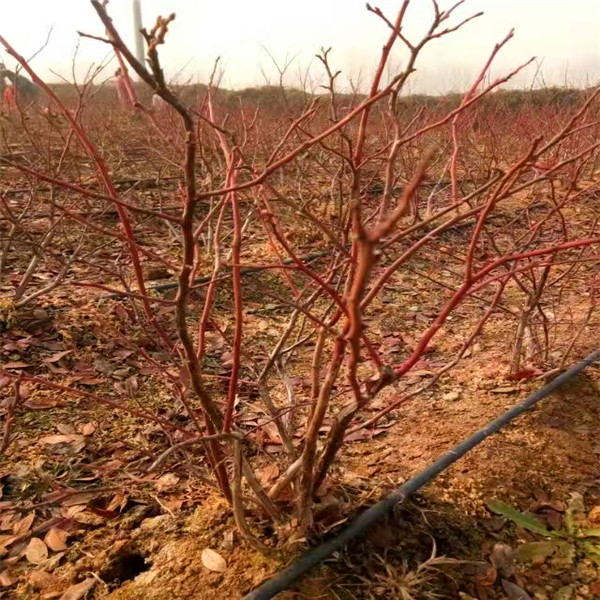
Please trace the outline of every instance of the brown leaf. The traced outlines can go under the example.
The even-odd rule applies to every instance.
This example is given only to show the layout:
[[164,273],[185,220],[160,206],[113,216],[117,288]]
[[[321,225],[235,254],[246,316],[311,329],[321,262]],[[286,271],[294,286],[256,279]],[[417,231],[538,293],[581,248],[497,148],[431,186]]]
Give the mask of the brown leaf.
[[63,423],[58,423],[56,426],[57,430],[61,433],[67,435],[71,435],[75,433],[75,429],[71,425]]
[[65,434],[56,434],[52,435],[45,436],[39,439],[40,442],[51,445],[62,443],[70,443],[72,440],[72,436]]
[[275,480],[279,475],[280,471],[278,465],[273,462],[267,465],[262,471],[260,475],[260,481],[262,485],[266,485]]
[[129,315],[127,311],[123,305],[119,304],[115,306],[114,311],[117,316],[121,321],[125,321],[125,322],[129,320]]
[[7,570],[3,570],[5,571],[0,572],[0,587],[8,587],[12,585],[16,582],[16,578],[14,578]]
[[72,519],[78,523],[86,525],[94,526],[103,525],[105,522],[105,518],[92,512],[88,511],[80,511],[73,515]]
[[38,590],[42,590],[46,589],[55,585],[60,581],[59,578],[52,574],[45,571],[33,570],[29,573],[28,580],[29,584],[33,587]]
[[65,506],[61,507],[61,513],[65,518],[72,519],[77,515],[82,512],[86,509],[86,504],[82,505]]
[[156,482],[156,489],[160,492],[171,488],[175,486],[178,482],[180,478],[176,475],[172,473],[168,473],[161,476]]
[[587,517],[587,521],[591,524],[600,524],[600,506],[594,506],[589,512]]
[[77,429],[82,435],[87,436],[91,435],[96,431],[98,424],[97,422],[93,421],[80,425]]
[[106,510],[111,511],[122,511],[126,506],[128,501],[128,497],[120,493],[116,493],[113,497],[109,504],[107,505]]
[[57,398],[53,398],[35,397],[23,403],[25,407],[31,410],[44,410],[56,407],[57,406],[64,406],[65,404]]
[[57,528],[53,528],[48,531],[44,539],[47,546],[52,550],[56,552],[62,551],[67,549],[66,541],[68,537],[68,533],[61,529]]
[[125,382],[125,387],[128,394],[132,399],[136,396],[138,389],[138,382],[136,376],[130,376]]
[[490,561],[495,568],[505,577],[510,577],[514,571],[513,561],[514,557],[513,549],[507,544],[501,543],[496,543],[491,551]]
[[22,540],[25,537],[22,535],[0,535],[0,552],[4,547],[4,549],[8,548],[13,544],[18,541]]
[[34,365],[28,363],[22,362],[8,362],[10,363],[5,363],[1,368],[6,370],[17,369],[23,369],[28,368],[33,366]]
[[44,358],[44,362],[49,363],[54,363],[58,362],[65,356],[73,352],[72,350],[67,350],[60,352],[56,353],[45,359]]
[[18,535],[25,533],[29,530],[35,519],[35,512],[32,512],[27,515],[15,523],[14,523],[12,528],[13,534]]
[[[15,542],[11,547],[8,553],[9,559],[3,559],[4,566],[8,566],[9,564],[13,564],[19,560],[25,553],[28,543],[29,536],[25,533],[25,540],[22,536],[18,536],[18,538]],[[9,562],[10,559],[14,559],[13,562]]]
[[94,368],[96,371],[106,375],[110,375],[116,370],[117,366],[105,359],[100,358],[94,361]]
[[121,382],[117,381],[114,383],[114,387],[117,392],[121,394],[125,394],[126,393],[126,389],[124,384]]
[[53,373],[60,374],[67,374],[69,373],[68,369],[67,369],[63,367],[57,366],[54,364],[48,363],[47,366],[49,370]]
[[201,555],[201,559],[204,566],[211,571],[218,572],[225,572],[227,568],[227,564],[224,558],[218,553],[211,549],[207,548],[202,551]]
[[230,352],[224,352],[221,356],[221,361],[223,366],[226,367],[231,367],[233,364],[233,354]]
[[178,511],[183,506],[184,500],[175,496],[169,496],[171,497],[161,500],[161,502],[165,507],[171,511]]
[[15,514],[12,510],[0,516],[0,531],[5,531],[12,530]]
[[96,582],[96,579],[91,577],[86,579],[82,582],[74,585],[70,587],[61,595],[59,600],[78,600],[82,598],[87,592],[93,588]]
[[207,350],[210,352],[214,352],[223,348],[225,341],[220,335],[214,332],[207,332],[205,337],[207,346]]
[[87,491],[69,495],[60,502],[61,506],[69,506],[84,505],[93,499],[97,498],[100,494],[100,492],[92,491]]
[[133,350],[125,349],[127,348],[120,348],[115,350],[112,354],[113,356],[121,359],[125,359],[132,355],[133,354]]
[[26,558],[30,563],[35,564],[39,564],[45,561],[48,557],[48,549],[45,543],[41,539],[33,537],[30,541],[25,550],[25,554]]

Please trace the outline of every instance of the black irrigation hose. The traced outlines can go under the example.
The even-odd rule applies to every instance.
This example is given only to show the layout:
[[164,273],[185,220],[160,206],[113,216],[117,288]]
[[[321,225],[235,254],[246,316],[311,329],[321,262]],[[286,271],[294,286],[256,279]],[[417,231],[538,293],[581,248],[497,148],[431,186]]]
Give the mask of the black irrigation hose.
[[492,421],[485,427],[459,443],[435,462],[405,483],[382,500],[359,515],[352,523],[333,538],[308,551],[288,567],[275,575],[257,588],[245,596],[243,600],[269,600],[295,583],[301,576],[352,540],[360,536],[380,518],[388,514],[395,505],[401,503],[470,451],[488,437],[534,406],[538,402],[576,375],[592,363],[600,359],[600,349],[597,349],[585,358],[499,417]]

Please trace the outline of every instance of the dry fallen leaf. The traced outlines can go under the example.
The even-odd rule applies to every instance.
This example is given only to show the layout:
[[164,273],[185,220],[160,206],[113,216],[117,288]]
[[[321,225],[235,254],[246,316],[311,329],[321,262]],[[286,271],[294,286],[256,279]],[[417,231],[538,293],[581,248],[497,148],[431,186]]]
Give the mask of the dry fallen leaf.
[[130,376],[125,382],[125,388],[129,396],[133,398],[136,394],[138,390],[139,385],[138,384],[137,378],[134,376]]
[[111,375],[116,369],[118,367],[111,362],[104,359],[100,358],[95,360],[93,365],[95,370],[105,375]]
[[514,571],[514,554],[513,550],[509,545],[502,543],[496,543],[493,548],[490,557],[490,561],[495,568],[505,577],[510,577]]
[[10,363],[6,363],[0,368],[8,370],[13,369],[22,369],[30,367],[34,366],[33,365],[23,362],[8,362]]
[[129,315],[127,311],[123,305],[119,304],[119,305],[115,306],[114,311],[118,318],[122,320],[123,321],[128,321],[129,319]]
[[57,424],[56,425],[56,429],[61,433],[67,435],[71,435],[75,433],[75,430],[73,426],[69,424],[63,423],[59,423]]
[[43,590],[56,585],[59,581],[58,577],[52,574],[45,571],[33,570],[28,574],[28,581],[31,586],[38,590]]
[[221,356],[221,361],[223,366],[226,367],[231,367],[233,364],[233,356],[231,352],[224,352]]
[[42,437],[39,441],[45,444],[52,445],[62,443],[70,443],[72,440],[72,436],[67,434],[56,434],[54,435],[50,435]]
[[71,519],[78,514],[86,510],[87,507],[84,503],[83,505],[65,506],[61,507],[61,514],[64,518]]
[[47,546],[52,550],[56,552],[68,549],[67,548],[66,541],[68,536],[67,532],[59,528],[53,528],[48,531],[44,539]]
[[48,557],[48,549],[45,543],[41,539],[33,537],[30,541],[25,550],[25,556],[28,561],[33,564],[39,564],[45,561]]
[[59,552],[53,555],[44,563],[44,567],[46,568],[48,572],[53,573],[56,568],[58,567],[66,553],[65,551]]
[[263,468],[260,477],[260,481],[263,485],[267,485],[278,477],[280,472],[278,465],[273,462]]
[[12,577],[10,573],[7,570],[0,572],[0,587],[8,587],[12,585],[16,582],[16,579]]
[[171,496],[162,500],[162,504],[170,511],[178,511],[182,507],[184,500],[176,496]]
[[14,523],[12,528],[13,534],[17,535],[25,533],[29,530],[35,518],[35,512],[32,512],[27,515],[15,523]]
[[97,526],[105,524],[105,517],[86,511],[80,511],[73,515],[72,519],[78,523],[93,526]]
[[588,523],[593,524],[599,524],[600,522],[600,506],[594,506],[590,511],[588,514],[587,519]]
[[56,398],[51,398],[35,397],[23,403],[25,407],[31,410],[45,410],[59,406],[65,406],[65,404],[60,400]]
[[71,494],[64,499],[60,502],[61,506],[69,506],[84,505],[96,498],[101,494],[96,491],[89,491],[87,492],[82,492]]
[[156,482],[156,489],[160,492],[171,488],[176,485],[180,478],[176,475],[172,473],[168,473],[161,476]]
[[16,542],[23,539],[24,535],[0,535],[0,556],[2,550],[7,548]]
[[208,569],[215,572],[225,572],[227,568],[227,564],[225,560],[222,556],[212,549],[207,548],[202,551],[201,558],[203,565]]
[[95,585],[96,581],[94,578],[87,578],[82,582],[74,585],[70,587],[61,595],[59,600],[78,600],[84,596]]
[[0,515],[0,531],[5,531],[12,530],[15,521],[15,517],[21,516],[18,515],[14,511],[8,510],[10,511]]
[[106,508],[107,511],[116,511],[121,512],[126,506],[128,501],[128,497],[120,493],[116,493],[112,499],[109,503]]
[[94,433],[97,427],[97,422],[93,421],[86,423],[79,426],[78,426],[77,430],[84,436],[88,436]]
[[73,352],[72,350],[68,350],[60,352],[54,354],[47,358],[43,359],[45,363],[54,363],[59,361],[64,357],[69,354]]

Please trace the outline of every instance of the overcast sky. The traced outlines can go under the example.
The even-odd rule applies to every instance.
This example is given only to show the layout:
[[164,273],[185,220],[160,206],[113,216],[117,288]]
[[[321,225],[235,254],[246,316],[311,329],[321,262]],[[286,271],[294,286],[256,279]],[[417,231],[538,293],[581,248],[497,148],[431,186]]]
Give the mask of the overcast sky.
[[[170,77],[180,72],[179,79],[205,82],[216,57],[221,55],[225,71],[222,85],[236,88],[265,84],[265,77],[276,80],[276,71],[265,48],[282,64],[289,57],[295,57],[285,79],[288,85],[297,84],[299,72],[309,72],[315,86],[322,71],[312,58],[321,46],[332,47],[331,60],[334,68],[341,69],[346,77],[366,82],[375,65],[383,42],[389,32],[377,17],[366,11],[363,0],[142,0],[143,25],[150,27],[158,14],[177,13],[166,44],[161,50],[165,70]],[[495,44],[514,26],[516,35],[499,57],[492,75],[499,75],[535,55],[541,65],[536,82],[551,85],[592,85],[600,81],[600,0],[467,0],[454,17],[454,23],[474,12],[484,11],[484,15],[447,38],[433,42],[422,55],[410,90],[437,93],[465,89]],[[22,54],[29,57],[42,45],[49,31],[53,27],[48,45],[32,62],[40,75],[50,81],[58,79],[51,71],[71,79],[71,65],[79,38],[77,30],[102,35],[104,30],[88,0],[4,0],[0,32]],[[77,76],[81,77],[93,61],[99,62],[108,55],[108,47],[100,42],[83,39],[75,59]],[[415,40],[428,22],[431,13],[429,0],[413,0],[405,25],[406,36]],[[132,0],[110,0],[109,11],[126,40],[133,42]],[[401,0],[373,0],[372,4],[379,7],[393,20]],[[514,82],[518,87],[529,87],[537,70],[534,64]],[[14,61],[2,51],[0,57],[8,67],[14,67]],[[394,66],[402,65],[403,53],[398,53],[394,59]],[[110,75],[116,68],[112,63],[105,76]],[[454,2],[440,0],[442,8]]]

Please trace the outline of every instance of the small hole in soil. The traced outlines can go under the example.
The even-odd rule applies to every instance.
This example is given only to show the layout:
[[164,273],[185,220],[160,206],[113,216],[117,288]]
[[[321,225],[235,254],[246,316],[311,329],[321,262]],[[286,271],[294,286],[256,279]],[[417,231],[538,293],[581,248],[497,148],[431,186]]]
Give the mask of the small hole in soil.
[[114,559],[105,571],[101,574],[101,578],[107,583],[123,583],[133,579],[150,568],[150,566],[142,555],[137,553],[129,553],[118,556]]

